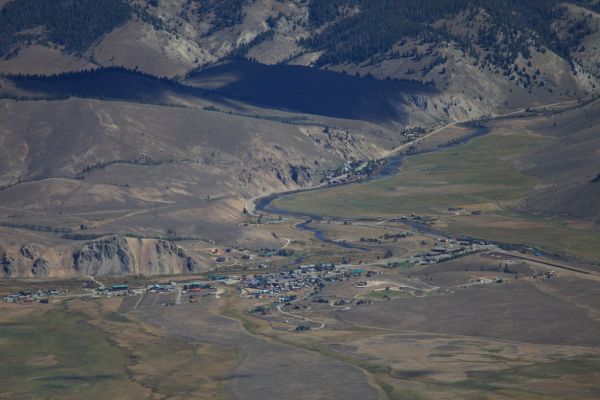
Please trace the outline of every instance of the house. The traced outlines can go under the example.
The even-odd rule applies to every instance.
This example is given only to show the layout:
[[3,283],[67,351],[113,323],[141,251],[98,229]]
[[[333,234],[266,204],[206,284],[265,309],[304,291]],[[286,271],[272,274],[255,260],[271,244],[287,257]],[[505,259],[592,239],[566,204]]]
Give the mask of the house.
[[193,282],[185,284],[183,286],[184,291],[185,290],[196,289],[201,287],[200,283],[196,282]]

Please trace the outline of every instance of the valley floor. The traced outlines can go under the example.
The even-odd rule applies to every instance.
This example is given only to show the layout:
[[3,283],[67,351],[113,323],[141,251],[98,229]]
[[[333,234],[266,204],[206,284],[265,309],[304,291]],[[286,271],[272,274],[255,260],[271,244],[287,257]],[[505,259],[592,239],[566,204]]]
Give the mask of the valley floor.
[[597,125],[592,121],[582,124],[576,120],[599,108],[597,101],[580,108],[553,114],[547,113],[532,117],[499,119],[487,123],[490,133],[471,139],[466,145],[448,146],[456,136],[455,129],[439,134],[434,143],[425,141],[417,149],[425,152],[404,159],[400,172],[388,178],[289,195],[276,199],[272,204],[272,210],[354,220],[365,218],[388,219],[421,216],[431,229],[482,239],[532,247],[549,254],[575,259],[594,265],[600,264],[600,239],[598,198],[600,187],[594,179],[600,168],[598,161],[592,161],[598,144]]
[[[511,118],[488,121],[485,133],[471,138],[472,125],[453,125],[416,144],[413,156],[403,158],[400,172],[388,177],[286,195],[235,218],[237,232],[250,243],[267,243],[262,247],[224,246],[196,237],[185,238],[189,252],[213,263],[209,267],[189,274],[110,276],[68,278],[6,279],[0,281],[0,353],[2,357],[0,398],[17,399],[137,399],[468,399],[596,399],[600,387],[600,301],[596,293],[600,282],[596,204],[578,203],[579,214],[564,207],[577,203],[581,191],[593,191],[596,142],[595,126],[577,126],[580,113],[596,110],[596,102],[576,109],[539,112],[529,118]],[[127,244],[135,256],[153,249],[164,256],[166,247],[159,239],[128,238]],[[7,233],[17,230],[33,235],[26,227],[4,227]],[[45,232],[50,247],[57,232]],[[555,157],[568,161],[568,166],[552,163]],[[549,192],[564,196],[550,202]]]
[[[229,275],[229,280],[212,283],[217,290],[205,290],[199,297],[179,284],[180,294],[147,293],[113,297],[91,293],[75,297],[78,285],[71,283],[71,297],[53,296],[48,304],[0,304],[0,351],[2,355],[2,398],[89,398],[252,399],[256,398],[405,399],[558,399],[565,398],[594,399],[600,387],[600,304],[595,294],[600,276],[514,259],[490,251],[434,265],[424,266],[341,265],[326,272],[316,272],[314,267],[289,269],[294,278],[263,272],[266,282],[325,278],[321,284],[280,294],[254,289],[250,279]],[[153,278],[137,285],[153,282],[167,284],[168,279]],[[3,291],[18,289],[18,283],[5,284]],[[179,279],[203,279],[197,276]]]

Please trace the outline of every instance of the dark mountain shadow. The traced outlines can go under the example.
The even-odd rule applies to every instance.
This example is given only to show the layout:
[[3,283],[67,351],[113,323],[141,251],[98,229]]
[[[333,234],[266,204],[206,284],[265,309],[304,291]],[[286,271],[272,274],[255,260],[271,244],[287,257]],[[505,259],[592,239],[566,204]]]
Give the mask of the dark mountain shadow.
[[45,95],[49,97],[69,97],[100,98],[146,102],[161,102],[166,92],[184,94],[199,97],[203,97],[207,94],[205,90],[198,88],[187,87],[169,79],[156,77],[136,71],[118,67],[104,68],[49,76],[29,75],[17,75],[9,76],[8,79],[14,82],[18,88],[29,94]]
[[70,97],[93,98],[159,104],[178,104],[178,98],[201,99],[242,111],[243,105],[233,100],[262,107],[323,116],[368,121],[378,123],[403,122],[407,116],[404,105],[412,95],[437,93],[434,86],[411,81],[389,80],[378,80],[371,77],[358,77],[301,66],[267,65],[246,61],[235,61],[215,66],[191,74],[185,82],[178,82],[119,67],[113,67],[48,76],[14,75],[4,77],[14,83],[17,89],[15,93],[7,93],[22,99],[46,98],[55,99]]
[[394,80],[380,80],[370,77],[359,77],[302,66],[278,65],[268,65],[247,61],[234,61],[207,68],[189,75],[189,83],[194,86],[210,90],[228,97],[242,100],[256,105],[310,114],[383,123],[392,121],[403,122],[406,116],[403,106],[410,95],[421,94],[432,94],[438,91],[434,86],[412,81]]

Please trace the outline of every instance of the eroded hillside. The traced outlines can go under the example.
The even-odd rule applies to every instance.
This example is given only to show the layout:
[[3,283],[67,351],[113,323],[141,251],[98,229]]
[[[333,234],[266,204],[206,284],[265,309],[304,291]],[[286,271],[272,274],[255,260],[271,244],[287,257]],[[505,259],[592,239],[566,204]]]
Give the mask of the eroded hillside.
[[[224,105],[193,97],[191,101],[212,106],[158,105],[121,100],[106,101],[73,97],[28,101],[2,100],[0,110],[3,127],[0,172],[0,213],[4,226],[2,243],[10,244],[3,273],[12,276],[52,276],[66,274],[115,274],[119,267],[125,273],[170,273],[184,271],[188,266],[187,256],[177,256],[169,262],[152,245],[148,246],[147,262],[131,257],[115,257],[89,251],[76,263],[71,259],[76,247],[105,248],[102,241],[107,234],[127,255],[126,237],[191,241],[205,247],[214,241],[231,246],[246,234],[240,224],[249,199],[274,192],[292,190],[318,184],[326,172],[350,160],[367,160],[381,157],[404,138],[386,129],[358,121],[325,119],[316,125],[285,122],[290,113],[274,112],[273,120],[255,113],[261,110],[250,107],[234,107],[235,101]],[[43,251],[51,251],[57,245],[67,248],[61,257],[46,257],[34,268],[35,259],[27,259],[18,249],[34,244],[36,236],[45,237],[51,244],[35,245]],[[197,259],[200,269],[205,269],[214,262],[201,257]],[[324,121],[341,123],[338,127],[321,125]],[[173,95],[173,99],[184,102],[186,98]],[[259,235],[254,241],[265,242]]]
[[[334,0],[221,0],[123,0],[81,1],[17,0],[0,2],[0,223],[4,274],[24,276],[75,274],[167,273],[189,270],[188,257],[197,271],[214,266],[216,257],[205,256],[211,245],[260,247],[280,242],[268,232],[248,229],[244,224],[253,199],[267,194],[314,187],[345,166],[378,159],[445,125],[516,112],[534,106],[588,99],[598,94],[598,67],[599,3],[595,0],[510,2],[492,0],[398,1]],[[531,155],[528,174],[543,176],[544,182],[523,206],[540,213],[559,213],[581,218],[597,218],[597,174],[594,156],[596,124],[592,110],[584,108],[549,127],[545,135],[556,135],[555,146]],[[146,258],[97,255],[109,240],[127,255],[142,245]],[[154,243],[163,239],[170,246],[181,246],[186,256],[164,255]],[[29,246],[48,256],[40,260],[20,253]],[[72,256],[79,251],[89,254],[77,264]],[[557,158],[575,168],[558,167]],[[151,241],[134,247],[132,240]],[[59,256],[51,249],[64,248]]]

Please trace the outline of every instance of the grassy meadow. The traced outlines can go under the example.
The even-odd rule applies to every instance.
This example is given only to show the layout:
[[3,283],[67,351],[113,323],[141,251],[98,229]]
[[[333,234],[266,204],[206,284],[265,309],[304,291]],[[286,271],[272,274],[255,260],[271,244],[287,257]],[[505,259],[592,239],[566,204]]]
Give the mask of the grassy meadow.
[[[290,195],[276,200],[273,205],[281,209],[329,216],[390,218],[417,214],[438,218],[437,227],[456,234],[466,234],[487,239],[526,244],[563,255],[570,255],[591,261],[600,261],[600,231],[591,224],[559,217],[547,218],[528,214],[522,211],[521,202],[542,182],[539,178],[525,174],[518,168],[529,160],[527,155],[553,139],[525,130],[504,128],[475,139],[461,146],[406,158],[401,171],[392,177],[361,183]],[[450,209],[465,209],[458,215]],[[480,211],[481,215],[471,215],[472,211]]]
[[171,338],[167,333],[115,313],[120,299],[104,301],[73,301],[45,306],[0,306],[0,352],[3,356],[0,371],[2,386],[0,398],[27,399],[102,399],[136,399],[159,398],[182,399],[219,399],[228,397],[225,379],[236,358],[234,351],[207,344],[190,344]]

